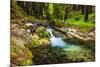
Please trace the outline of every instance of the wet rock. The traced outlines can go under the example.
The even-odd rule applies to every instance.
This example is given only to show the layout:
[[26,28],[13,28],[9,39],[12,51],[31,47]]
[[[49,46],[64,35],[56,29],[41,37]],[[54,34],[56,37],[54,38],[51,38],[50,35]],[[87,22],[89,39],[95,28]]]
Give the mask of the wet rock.
[[25,26],[29,26],[27,27],[32,26],[34,25],[31,23],[26,23]]
[[64,38],[64,34],[60,33],[59,31],[53,30],[52,31],[53,35],[56,37],[60,37]]

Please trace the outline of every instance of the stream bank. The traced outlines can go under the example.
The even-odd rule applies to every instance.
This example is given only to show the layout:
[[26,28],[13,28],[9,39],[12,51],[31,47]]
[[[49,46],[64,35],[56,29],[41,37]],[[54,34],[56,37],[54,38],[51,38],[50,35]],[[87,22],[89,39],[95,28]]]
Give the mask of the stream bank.
[[[59,32],[60,33],[56,35],[59,35],[55,37],[56,36],[52,33],[54,32],[53,29],[49,28],[47,28],[47,30],[50,34],[51,35],[50,40],[51,43],[50,46],[46,47],[41,46],[39,47],[30,48],[31,51],[34,57],[33,60],[34,64],[38,65],[39,64],[48,64],[63,63],[69,63],[80,62],[84,62],[95,61],[94,58],[95,60],[94,53],[91,49],[87,48],[83,45],[82,44],[80,45],[81,44],[70,43],[66,41],[62,38],[63,37],[63,34],[62,34]],[[62,35],[62,36],[62,37],[61,37],[58,36],[60,35]],[[39,60],[40,59],[42,60]]]
[[[22,61],[18,60],[19,61],[14,64],[22,65],[26,64],[28,65],[32,65],[47,64],[65,63],[83,62],[95,61],[95,56],[94,52],[91,51],[91,49],[84,46],[82,42],[82,44],[78,44],[73,42],[71,43],[64,39],[64,38],[68,36],[66,36],[57,30],[49,28],[47,28],[43,26],[36,26],[36,28],[34,28],[34,31],[30,31],[33,27],[31,28],[26,26],[26,25],[25,23],[23,28],[23,25],[19,26],[19,25],[15,23],[16,24],[12,24],[11,29],[11,34],[13,35],[12,38],[15,36],[16,38],[17,36],[16,40],[18,39],[17,43],[21,45],[19,46],[15,46],[19,48],[24,46],[27,50],[28,51],[30,52],[26,54],[31,56],[28,56],[29,60],[29,62],[25,62],[24,60]],[[19,56],[20,56],[19,53],[17,54],[16,52],[20,52],[18,51],[14,52]],[[26,59],[26,55],[22,57]],[[21,44],[19,42],[26,42]],[[13,60],[12,58],[13,62],[17,60],[14,59]],[[14,57],[16,55],[12,55],[13,58]],[[22,53],[24,53],[23,50],[22,51],[21,49]],[[16,58],[18,59],[21,57]],[[26,29],[28,28],[29,30]],[[17,31],[18,30],[20,31]]]

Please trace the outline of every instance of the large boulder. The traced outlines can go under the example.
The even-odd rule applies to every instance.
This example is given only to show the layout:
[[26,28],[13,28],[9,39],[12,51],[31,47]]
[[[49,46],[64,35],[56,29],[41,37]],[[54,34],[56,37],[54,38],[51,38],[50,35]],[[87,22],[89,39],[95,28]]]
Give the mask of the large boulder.
[[36,30],[36,32],[41,38],[46,37],[44,38],[49,38],[50,36],[48,32],[47,32],[45,27],[41,26],[42,27],[38,27]]
[[32,36],[32,40],[30,45],[28,46],[30,47],[34,47],[45,46],[49,46],[50,44],[50,40],[47,38],[41,38],[39,35],[35,34]]

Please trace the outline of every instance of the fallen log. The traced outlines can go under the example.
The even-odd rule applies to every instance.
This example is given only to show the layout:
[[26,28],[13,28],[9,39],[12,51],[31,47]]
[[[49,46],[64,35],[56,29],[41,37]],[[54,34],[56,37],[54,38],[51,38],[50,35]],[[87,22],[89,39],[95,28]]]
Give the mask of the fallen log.
[[66,35],[70,35],[77,39],[85,41],[89,40],[88,39],[80,36],[71,32],[67,32]]
[[67,31],[57,27],[53,28],[55,29],[60,32],[62,32],[64,35],[68,36],[68,35],[73,37],[74,38],[85,42],[90,40],[92,41],[96,40],[88,36],[86,37],[85,38],[83,34],[83,36],[80,35],[76,32]]

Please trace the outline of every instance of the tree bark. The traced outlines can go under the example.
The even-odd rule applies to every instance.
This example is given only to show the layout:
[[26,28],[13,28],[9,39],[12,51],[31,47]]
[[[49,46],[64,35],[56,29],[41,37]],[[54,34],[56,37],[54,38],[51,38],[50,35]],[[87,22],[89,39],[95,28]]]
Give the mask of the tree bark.
[[84,6],[82,4],[82,14],[84,14]]
[[88,20],[88,6],[86,4],[84,14],[84,21],[87,22]]

